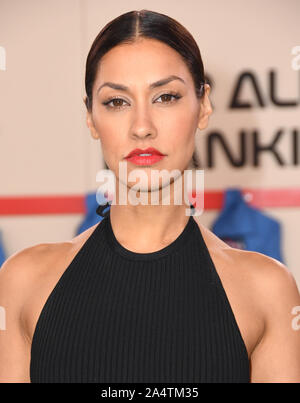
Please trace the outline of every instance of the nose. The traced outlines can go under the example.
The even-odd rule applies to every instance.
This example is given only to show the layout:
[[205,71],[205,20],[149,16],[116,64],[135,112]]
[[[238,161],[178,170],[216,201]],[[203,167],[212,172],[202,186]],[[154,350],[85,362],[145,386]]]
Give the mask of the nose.
[[154,125],[153,117],[151,114],[150,107],[146,105],[142,106],[140,104],[133,112],[132,123],[130,129],[130,136],[134,139],[155,138],[157,135],[157,129],[155,123]]

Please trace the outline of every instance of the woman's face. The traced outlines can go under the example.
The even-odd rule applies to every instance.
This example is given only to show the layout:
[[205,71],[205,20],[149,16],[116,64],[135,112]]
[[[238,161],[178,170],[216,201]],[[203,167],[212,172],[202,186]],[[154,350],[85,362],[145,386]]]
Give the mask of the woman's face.
[[[93,88],[93,101],[91,113],[87,112],[87,124],[94,138],[100,138],[104,158],[109,168],[116,176],[117,184],[119,179],[119,162],[127,162],[127,176],[133,169],[141,169],[147,174],[147,182],[142,184],[149,190],[151,169],[172,171],[177,168],[181,173],[187,168],[192,157],[195,145],[195,135],[197,127],[201,129],[206,127],[211,108],[208,98],[209,86],[205,87],[205,99],[200,101],[196,97],[192,77],[186,65],[177,52],[162,42],[150,39],[143,39],[133,44],[124,44],[116,46],[104,55],[100,62]],[[151,146],[165,156],[158,161],[150,163],[146,161],[141,165],[135,160],[129,160],[125,158],[131,151],[137,148],[144,150]],[[161,85],[151,86],[151,84],[165,79],[171,76],[179,77]],[[104,84],[108,82],[126,87],[126,89],[116,89]],[[133,182],[126,185],[132,185],[138,182]]]

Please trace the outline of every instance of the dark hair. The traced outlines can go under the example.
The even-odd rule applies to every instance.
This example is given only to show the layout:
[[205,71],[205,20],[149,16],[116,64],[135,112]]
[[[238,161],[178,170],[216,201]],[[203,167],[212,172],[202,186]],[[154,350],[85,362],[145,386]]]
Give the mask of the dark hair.
[[[139,11],[132,11],[122,14],[105,25],[99,33],[92,44],[86,62],[85,86],[86,92],[85,104],[89,112],[91,111],[93,99],[92,98],[92,91],[100,60],[110,49],[120,44],[128,44],[133,43],[142,38],[156,39],[168,45],[178,52],[187,66],[192,76],[195,88],[196,97],[199,99],[204,95],[204,85],[207,81],[205,78],[204,68],[199,48],[194,38],[184,26],[174,19],[164,14],[144,9]],[[193,155],[194,166],[196,165],[195,156]]]

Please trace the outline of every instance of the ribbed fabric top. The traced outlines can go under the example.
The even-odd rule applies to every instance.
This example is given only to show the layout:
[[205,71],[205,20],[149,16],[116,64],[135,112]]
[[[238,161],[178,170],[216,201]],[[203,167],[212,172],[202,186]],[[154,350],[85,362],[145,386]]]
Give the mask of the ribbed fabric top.
[[124,248],[117,240],[112,229],[109,212],[97,226],[66,269],[49,296],[40,314],[32,340],[30,370],[31,382],[98,383],[130,383],[135,382],[184,383],[233,383],[250,382],[248,354],[239,329],[225,292],[199,228],[192,215],[179,236],[169,245],[158,251],[147,253],[137,253]]

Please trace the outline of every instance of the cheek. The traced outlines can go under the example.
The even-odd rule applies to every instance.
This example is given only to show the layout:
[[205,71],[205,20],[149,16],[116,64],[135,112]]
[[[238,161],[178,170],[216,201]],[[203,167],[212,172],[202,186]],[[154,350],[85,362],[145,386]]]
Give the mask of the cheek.
[[161,131],[164,135],[164,141],[167,145],[167,149],[177,153],[182,153],[183,151],[194,147],[195,133],[197,126],[195,126],[195,121],[189,112],[181,113],[180,111],[180,114],[176,115],[176,118],[173,117],[168,119],[163,120],[160,125]]
[[[102,153],[105,160],[112,170],[113,170],[117,169],[118,163],[122,156],[122,148],[119,141],[115,138],[111,136],[105,135],[100,137]],[[123,146],[123,150],[124,152],[124,148]]]
[[95,126],[100,138],[101,146],[104,156],[107,159],[113,160],[115,156],[119,155],[122,147],[120,139],[122,139],[122,134],[118,129],[119,125],[116,125],[116,121],[110,121],[106,119],[101,120],[100,124],[100,119],[95,122]]

